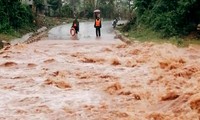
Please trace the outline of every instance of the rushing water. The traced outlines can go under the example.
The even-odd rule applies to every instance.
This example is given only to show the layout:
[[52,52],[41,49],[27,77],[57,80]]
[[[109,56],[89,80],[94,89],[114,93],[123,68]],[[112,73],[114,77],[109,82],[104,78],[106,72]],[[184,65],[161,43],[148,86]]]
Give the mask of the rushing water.
[[95,32],[92,22],[84,22],[80,26],[79,40],[71,40],[69,33],[70,25],[63,25],[53,28],[49,33],[49,40],[43,40],[29,44],[20,44],[12,46],[0,52],[0,119],[5,120],[74,120],[166,120],[199,120],[200,80],[200,49],[193,47],[181,49],[169,44],[158,45],[150,43],[135,43],[128,45],[117,39],[113,39],[115,35],[109,22],[103,22],[102,35],[100,40],[95,38]]

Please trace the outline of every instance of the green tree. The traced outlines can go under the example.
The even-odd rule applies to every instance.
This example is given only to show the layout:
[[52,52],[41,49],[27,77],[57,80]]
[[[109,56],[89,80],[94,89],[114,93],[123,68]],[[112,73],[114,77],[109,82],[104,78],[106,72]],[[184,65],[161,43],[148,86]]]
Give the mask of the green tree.
[[186,35],[190,32],[196,29],[196,27],[200,19],[199,15],[200,11],[200,1],[198,0],[188,0],[190,1],[182,0],[178,0],[174,1],[170,0],[135,0],[136,13],[137,19],[137,24],[143,24],[150,28],[163,34],[164,37],[172,36],[177,35]]
[[106,18],[112,18],[116,16],[114,16],[115,14],[115,5],[113,0],[99,0],[98,2],[98,6],[101,11],[101,15]]
[[80,5],[80,0],[69,0],[69,6],[71,6],[71,10],[72,9],[74,14],[78,14]]
[[89,20],[89,18],[93,18],[93,13],[95,6],[94,2],[90,0],[85,0],[84,3],[84,11],[85,15],[83,16],[86,16]]
[[36,15],[41,11],[44,9],[44,0],[33,0],[34,4],[36,8]]
[[59,8],[59,15],[61,13],[60,9],[62,5],[62,4],[61,0],[48,0],[48,2],[51,6],[52,10],[53,8],[54,14],[54,16],[56,12]]
[[7,5],[8,7],[8,2],[4,1],[5,0],[0,0],[0,32],[3,32],[3,30],[10,29],[9,20],[8,11],[6,7]]
[[62,7],[61,12],[63,17],[71,17],[69,18],[73,17],[73,10],[71,8],[68,4],[66,4]]
[[29,6],[23,5],[21,4],[20,0],[10,0],[6,1],[4,0],[0,0],[0,13],[1,17],[0,26],[0,32],[5,32],[13,28],[14,29],[18,29],[26,25],[28,25],[32,24],[33,18],[31,10]]

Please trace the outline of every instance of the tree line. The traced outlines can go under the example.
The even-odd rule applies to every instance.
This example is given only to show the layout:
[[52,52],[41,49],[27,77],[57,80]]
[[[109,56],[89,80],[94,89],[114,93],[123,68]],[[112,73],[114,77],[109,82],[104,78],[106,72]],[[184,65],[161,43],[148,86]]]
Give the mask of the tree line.
[[133,11],[134,9],[134,16],[133,14],[132,19],[130,22],[131,27],[128,27],[128,29],[134,29],[138,28],[142,26],[152,29],[154,31],[161,33],[162,37],[166,37],[177,36],[187,35],[191,32],[196,30],[197,26],[200,22],[200,1],[198,0],[148,0],[134,0]]
[[[128,16],[129,15],[125,14],[129,12],[128,7],[128,1],[130,0],[47,0],[47,2],[50,6],[51,10],[48,9],[44,7],[38,6],[38,9],[42,9],[40,11],[44,10],[45,8],[45,14],[51,16],[71,17],[74,17],[74,14],[81,18],[93,18],[93,11],[96,9],[100,9],[102,17],[109,18],[117,17],[119,16],[124,18]],[[42,3],[42,0],[39,0],[40,3]],[[44,3],[45,0],[43,0]],[[53,12],[51,11],[52,9],[53,11]]]
[[93,12],[96,8],[101,10],[101,17],[107,18],[122,17],[127,17],[126,14],[128,12],[127,7],[125,2],[129,0],[33,0],[33,4],[31,7],[25,4],[21,4],[21,0],[0,0],[0,30],[1,34],[2,32],[6,33],[6,32],[19,29],[25,26],[30,26],[34,24],[33,22],[35,17],[39,14],[44,14],[47,16],[57,17],[61,17],[74,18],[74,14],[75,15],[80,18],[93,18]]
[[21,28],[27,26],[33,25],[34,17],[41,13],[50,16],[73,18],[75,14],[78,18],[93,18],[93,12],[96,8],[101,10],[101,17],[106,18],[112,19],[116,17],[126,18],[131,20],[124,29],[126,31],[139,28],[139,27],[143,26],[157,32],[161,33],[163,37],[186,35],[192,31],[196,31],[196,27],[200,22],[200,0],[188,0],[190,1],[182,0],[178,0],[174,1],[170,0],[33,0],[35,9],[32,9],[29,5],[21,4],[21,0],[0,0],[0,32],[6,32],[10,30],[16,30]]
[[30,7],[26,5],[20,4],[22,3],[18,0],[0,0],[0,32],[7,32],[13,29],[18,29],[24,26],[32,24],[33,16]]

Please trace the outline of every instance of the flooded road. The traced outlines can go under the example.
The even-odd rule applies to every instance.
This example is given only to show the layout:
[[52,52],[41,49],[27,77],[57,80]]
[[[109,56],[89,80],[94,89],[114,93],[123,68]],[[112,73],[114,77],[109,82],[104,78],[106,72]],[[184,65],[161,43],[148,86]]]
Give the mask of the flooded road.
[[[113,40],[114,38],[114,31],[112,27],[112,21],[106,21],[102,22],[102,27],[101,31],[102,37],[100,38],[96,38],[96,32],[94,27],[94,23],[92,22],[80,22],[80,29],[78,35],[78,39],[81,40],[92,40],[99,39],[106,40],[104,39],[109,40]],[[71,40],[73,39],[70,34],[70,29],[72,25],[70,24],[65,24],[58,26],[50,30],[48,34],[48,39],[53,40],[51,39],[58,40]],[[122,24],[125,21],[121,21]]]
[[80,23],[92,29],[87,29],[81,28],[79,40],[71,40],[69,34],[65,34],[70,29],[66,29],[65,25],[60,26],[51,30],[50,33],[54,33],[54,37],[49,34],[48,40],[44,38],[40,41],[29,44],[21,44],[15,45],[0,51],[0,120],[200,120],[200,51],[199,47],[179,48],[170,44],[136,43],[128,45],[117,39],[114,39],[114,34],[111,27],[106,28],[100,40],[96,40],[94,29],[91,23]]

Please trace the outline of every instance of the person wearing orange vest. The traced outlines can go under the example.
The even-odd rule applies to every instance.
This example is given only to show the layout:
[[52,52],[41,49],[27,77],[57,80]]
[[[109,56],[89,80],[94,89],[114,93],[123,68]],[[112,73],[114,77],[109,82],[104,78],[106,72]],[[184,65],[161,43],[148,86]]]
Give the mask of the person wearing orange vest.
[[96,37],[100,37],[101,35],[101,30],[100,32],[101,27],[102,27],[100,18],[98,16],[95,21],[94,27],[96,28]]

